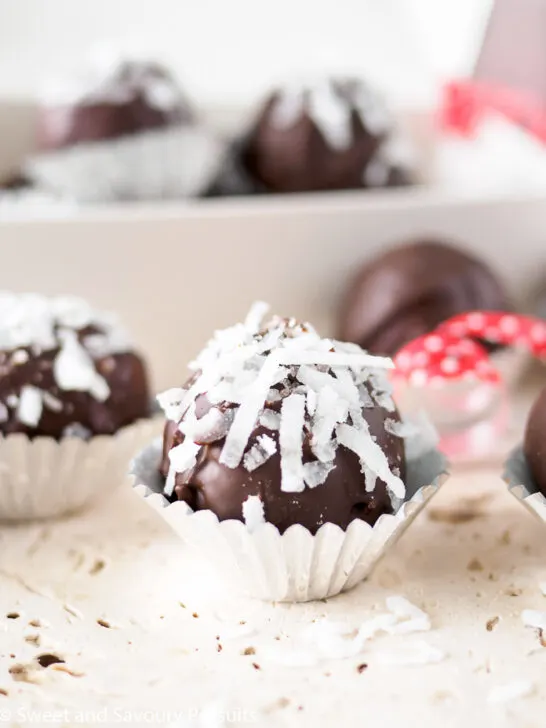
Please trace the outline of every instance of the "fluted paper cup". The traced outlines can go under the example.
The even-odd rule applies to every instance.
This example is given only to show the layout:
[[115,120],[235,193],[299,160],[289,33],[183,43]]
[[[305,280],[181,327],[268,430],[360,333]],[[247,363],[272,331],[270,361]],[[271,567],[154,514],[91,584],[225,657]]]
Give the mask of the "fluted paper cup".
[[55,518],[79,511],[93,504],[113,491],[126,480],[127,462],[162,428],[159,418],[139,421],[122,429],[114,435],[100,435],[87,440],[76,437],[66,437],[59,441],[46,437],[29,438],[22,434],[13,434],[0,438],[0,521],[16,521]]
[[211,183],[223,161],[226,144],[202,126],[180,126],[137,134],[103,142],[83,143],[70,148],[38,155],[30,159],[25,166],[25,173],[38,187],[80,202],[97,203],[130,200],[184,199],[200,195]]
[[546,523],[546,498],[540,491],[533,477],[523,450],[521,445],[513,450],[505,463],[503,478],[507,484],[510,492],[518,500],[531,512],[541,520]]
[[367,577],[382,556],[398,539],[444,482],[447,475],[447,463],[442,454],[425,443],[426,438],[406,439],[407,476],[405,500],[397,505],[394,514],[381,516],[373,527],[356,518],[345,531],[333,524],[327,522],[313,535],[301,525],[293,525],[282,534],[273,524],[265,523],[250,531],[243,522],[233,520],[221,521],[209,510],[193,512],[185,502],[170,503],[162,494],[163,481],[158,471],[161,448],[160,438],[147,446],[132,463],[133,484],[136,490],[172,527],[188,545],[195,548],[217,568],[218,574],[227,579],[246,595],[267,601],[304,602],[333,596],[350,589]]

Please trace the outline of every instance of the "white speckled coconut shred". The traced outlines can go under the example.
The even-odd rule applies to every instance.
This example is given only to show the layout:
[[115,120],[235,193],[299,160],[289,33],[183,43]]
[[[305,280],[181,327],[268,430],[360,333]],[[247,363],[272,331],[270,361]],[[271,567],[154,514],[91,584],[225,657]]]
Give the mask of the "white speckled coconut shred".
[[[185,440],[170,451],[170,470],[165,493],[171,496],[176,474],[187,472],[196,465],[202,445],[225,438],[219,462],[230,468],[242,466],[250,473],[256,471],[279,450],[281,469],[281,489],[285,492],[300,492],[307,488],[320,487],[334,468],[337,449],[341,445],[359,456],[363,473],[372,490],[378,478],[385,482],[393,497],[404,498],[405,487],[397,472],[393,472],[385,454],[375,441],[362,414],[362,408],[378,405],[392,412],[394,408],[385,371],[393,366],[389,359],[371,356],[355,345],[320,338],[311,326],[298,324],[295,320],[275,318],[264,327],[261,322],[268,309],[264,303],[256,303],[243,323],[217,333],[191,366],[197,373],[188,389],[174,388],[158,396],[158,401],[168,418],[178,423]],[[213,406],[204,417],[196,419],[195,399],[204,392]],[[304,462],[303,439],[308,437],[315,460]],[[407,432],[390,418],[388,432],[401,438]],[[250,514],[251,504],[247,502],[244,510]],[[255,428],[262,430],[253,435]]]

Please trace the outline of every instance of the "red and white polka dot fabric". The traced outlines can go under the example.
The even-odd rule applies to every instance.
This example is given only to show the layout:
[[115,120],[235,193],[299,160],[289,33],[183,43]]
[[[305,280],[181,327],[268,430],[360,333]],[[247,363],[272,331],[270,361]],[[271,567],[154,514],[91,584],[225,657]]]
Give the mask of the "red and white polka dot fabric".
[[402,376],[416,386],[441,383],[447,379],[474,379],[493,383],[500,381],[500,375],[491,361],[489,353],[480,341],[511,347],[522,347],[538,358],[546,358],[546,322],[534,317],[498,312],[475,311],[456,316],[444,322],[433,332],[410,342],[400,350],[394,358],[397,376]]

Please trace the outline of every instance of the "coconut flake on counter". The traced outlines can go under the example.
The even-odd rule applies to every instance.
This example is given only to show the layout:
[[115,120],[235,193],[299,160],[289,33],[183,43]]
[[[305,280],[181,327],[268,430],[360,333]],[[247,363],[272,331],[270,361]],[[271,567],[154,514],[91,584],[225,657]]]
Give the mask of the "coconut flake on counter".
[[523,680],[518,680],[510,683],[493,687],[488,693],[487,698],[487,702],[491,704],[503,704],[518,699],[530,696],[535,690],[534,684],[529,681]]
[[393,666],[419,666],[431,664],[436,664],[446,659],[447,653],[439,648],[433,646],[423,640],[419,640],[403,647],[395,651],[382,651],[378,653],[378,658],[383,664]]
[[[311,326],[298,324],[294,319],[275,318],[264,328],[261,321],[269,307],[260,302],[252,307],[244,322],[216,333],[190,367],[197,373],[189,389],[172,388],[157,398],[169,419],[179,422],[179,428],[193,445],[173,447],[171,465],[174,473],[187,471],[195,465],[200,445],[224,439],[219,463],[230,468],[244,467],[251,473],[262,465],[279,449],[281,458],[281,489],[285,492],[298,492],[322,485],[334,467],[337,447],[346,446],[358,455],[368,488],[372,491],[378,478],[386,483],[394,497],[403,498],[405,490],[398,473],[391,471],[386,456],[376,443],[362,414],[362,408],[372,406],[379,401],[389,410],[394,409],[390,386],[384,371],[392,367],[390,359],[365,354],[358,346],[321,338]],[[200,421],[195,418],[195,400],[204,394],[213,407]],[[307,438],[316,460],[303,463],[303,439]],[[279,435],[258,437],[252,444],[250,439],[257,425]],[[216,405],[231,404],[228,415],[221,415]],[[168,479],[170,495],[174,481],[173,476]]]
[[523,611],[521,615],[521,618],[524,625],[526,627],[538,629],[546,631],[546,612],[542,611],[528,609]]
[[245,454],[243,462],[245,468],[248,472],[252,472],[269,460],[277,451],[277,446],[274,440],[267,435],[263,434],[258,437],[256,442],[249,451]]
[[252,532],[259,526],[265,522],[264,510],[264,506],[259,496],[249,495],[242,505],[243,517],[246,526],[249,531]]

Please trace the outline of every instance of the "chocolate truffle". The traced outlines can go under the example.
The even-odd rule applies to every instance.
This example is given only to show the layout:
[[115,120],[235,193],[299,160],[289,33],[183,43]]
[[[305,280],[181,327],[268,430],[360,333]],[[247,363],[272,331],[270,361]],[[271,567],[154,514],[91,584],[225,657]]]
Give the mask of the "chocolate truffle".
[[277,90],[267,99],[241,147],[241,165],[248,175],[265,191],[282,193],[379,187],[408,183],[410,179],[407,167],[412,157],[410,144],[404,142],[394,127],[393,121],[382,100],[366,84],[356,80],[331,80],[318,85]]
[[124,332],[112,316],[94,311],[84,300],[70,297],[46,298],[38,295],[1,293],[0,298],[0,433],[23,433],[31,437],[46,436],[58,439],[68,435],[88,436],[114,433],[122,427],[149,415],[149,397],[146,371],[142,359],[131,348]]
[[532,475],[539,490],[546,496],[546,388],[544,388],[532,408],[527,422],[524,439],[524,453]]
[[267,521],[283,532],[293,524],[301,524],[314,534],[327,521],[345,529],[357,517],[373,525],[382,514],[391,513],[404,494],[405,460],[402,423],[390,393],[389,382],[385,373],[389,361],[369,356],[357,346],[320,338],[310,325],[276,317],[264,326],[261,322],[266,309],[258,305],[253,308],[244,323],[217,333],[192,366],[196,373],[184,388],[168,390],[158,398],[167,416],[161,472],[166,478],[164,494],[170,499],[186,501],[194,510],[210,509],[220,519],[244,520],[248,526]]
[[487,265],[473,256],[445,243],[424,241],[407,244],[392,249],[363,266],[348,288],[341,305],[338,323],[338,334],[341,339],[354,342],[373,353],[393,355],[409,341],[433,330],[443,321],[455,315],[477,309],[511,311],[511,302],[501,283]]
[[109,66],[94,68],[92,77],[53,91],[40,108],[38,118],[37,142],[40,151],[53,151],[81,144],[111,140],[180,124],[188,124],[193,121],[193,111],[175,81],[166,69],[157,63],[131,60],[118,61]]

